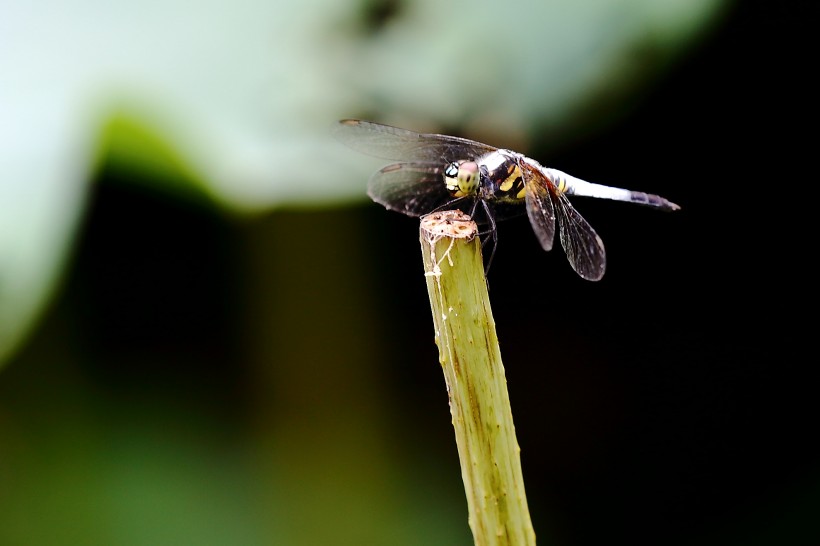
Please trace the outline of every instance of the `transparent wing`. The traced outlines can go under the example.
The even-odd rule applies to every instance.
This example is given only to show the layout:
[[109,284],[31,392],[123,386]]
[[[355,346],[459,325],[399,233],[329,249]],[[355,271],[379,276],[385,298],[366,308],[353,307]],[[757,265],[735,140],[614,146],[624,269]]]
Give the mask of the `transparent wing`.
[[444,183],[442,172],[444,165],[417,162],[415,163],[400,163],[389,165],[376,172],[371,178],[368,185],[368,194],[373,200],[391,210],[397,211],[413,217],[429,213],[435,209],[453,200],[448,192]]
[[555,214],[551,196],[551,182],[525,161],[521,164],[523,176],[526,182],[526,193],[525,198],[527,215],[538,240],[544,250],[549,251],[553,248],[555,229]]
[[439,162],[443,164],[462,159],[472,159],[497,149],[491,146],[463,138],[437,134],[423,134],[387,125],[358,120],[346,119],[334,124],[333,135],[344,144],[357,151],[380,158],[396,160]]
[[574,270],[585,280],[596,281],[603,277],[606,266],[606,257],[603,242],[594,230],[573,207],[570,203],[565,194],[554,192],[553,196],[556,215],[560,226],[560,240],[569,261]]

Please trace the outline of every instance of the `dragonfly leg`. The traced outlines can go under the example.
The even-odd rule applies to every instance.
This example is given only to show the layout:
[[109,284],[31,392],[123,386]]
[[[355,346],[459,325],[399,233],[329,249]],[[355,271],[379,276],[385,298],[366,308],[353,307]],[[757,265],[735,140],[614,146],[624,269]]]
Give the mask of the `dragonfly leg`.
[[481,200],[490,228],[490,237],[486,237],[482,243],[482,246],[487,243],[491,238],[492,242],[492,250],[485,266],[485,278],[488,273],[496,251],[498,239],[496,225],[494,212],[486,200]]

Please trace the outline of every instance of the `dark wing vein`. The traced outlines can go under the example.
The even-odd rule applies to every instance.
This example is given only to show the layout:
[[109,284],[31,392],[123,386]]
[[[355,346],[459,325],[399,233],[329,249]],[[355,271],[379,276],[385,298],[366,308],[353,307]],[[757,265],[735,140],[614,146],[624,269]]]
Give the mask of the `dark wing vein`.
[[368,194],[373,200],[389,209],[403,213],[410,216],[420,216],[428,213],[452,200],[446,189],[443,179],[442,171],[444,167],[438,164],[415,162],[413,163],[400,163],[389,165],[376,172],[371,178],[368,185]]
[[398,160],[440,162],[444,164],[461,159],[472,159],[497,149],[482,143],[458,137],[436,134],[423,134],[387,125],[358,120],[342,120],[334,126],[334,136],[344,144],[357,151],[380,158]]
[[592,281],[600,280],[604,274],[606,266],[606,257],[603,242],[594,230],[570,203],[565,194],[553,193],[555,208],[560,227],[560,240],[569,261],[574,270],[584,279]]
[[555,214],[551,197],[551,181],[545,178],[542,173],[524,161],[521,166],[526,185],[526,193],[525,198],[527,215],[538,240],[544,250],[549,251],[553,248],[555,229]]

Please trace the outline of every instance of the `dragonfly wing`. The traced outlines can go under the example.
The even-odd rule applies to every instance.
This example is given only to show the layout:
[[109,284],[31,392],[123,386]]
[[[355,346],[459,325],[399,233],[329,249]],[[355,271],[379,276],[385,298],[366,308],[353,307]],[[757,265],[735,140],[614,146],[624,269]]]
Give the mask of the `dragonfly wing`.
[[472,159],[497,149],[491,146],[467,139],[447,135],[419,133],[387,125],[364,121],[347,119],[339,121],[334,127],[334,136],[344,144],[357,151],[377,157],[393,160],[424,161],[447,163],[463,159]]
[[556,213],[560,227],[560,240],[569,261],[574,270],[585,280],[596,281],[603,277],[606,266],[606,257],[603,242],[594,230],[570,203],[565,194],[555,192],[554,197]]
[[442,173],[444,166],[438,164],[422,163],[418,162],[412,163],[407,162],[389,165],[376,172],[371,178],[368,185],[368,195],[376,202],[391,210],[397,211],[407,215],[416,217],[428,213],[452,200],[445,186]]
[[549,186],[550,182],[542,176],[540,172],[536,171],[524,162],[522,171],[527,181],[525,198],[527,215],[540,244],[544,250],[549,251],[553,248],[555,229],[555,214]]

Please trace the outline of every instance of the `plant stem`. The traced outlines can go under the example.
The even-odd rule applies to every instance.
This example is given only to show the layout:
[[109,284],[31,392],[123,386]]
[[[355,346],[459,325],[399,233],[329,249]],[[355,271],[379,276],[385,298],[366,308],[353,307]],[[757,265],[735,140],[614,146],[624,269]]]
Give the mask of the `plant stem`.
[[516,440],[505,376],[487,290],[480,244],[475,223],[465,214],[458,211],[446,211],[423,217],[421,224],[421,243],[428,289],[435,328],[435,337],[446,382],[469,513],[469,522],[476,546],[518,546],[535,544],[535,536],[528,510],[519,455],[520,449]]

